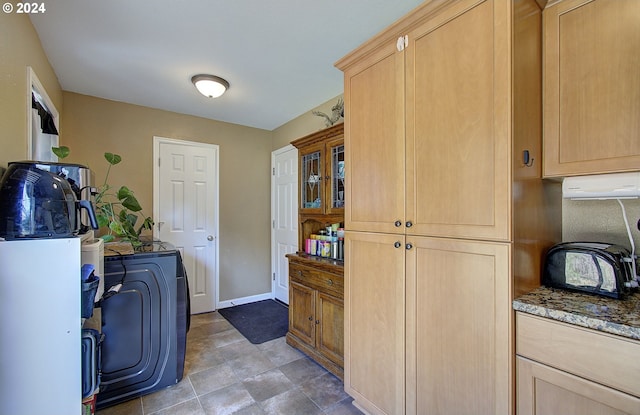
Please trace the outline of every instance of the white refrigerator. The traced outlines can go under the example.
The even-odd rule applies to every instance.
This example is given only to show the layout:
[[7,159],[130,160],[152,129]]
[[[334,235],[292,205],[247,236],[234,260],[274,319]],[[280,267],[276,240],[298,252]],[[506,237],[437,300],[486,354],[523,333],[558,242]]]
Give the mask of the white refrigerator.
[[80,414],[82,397],[81,372],[81,239],[77,238],[0,241],[0,414],[22,415],[43,414]]

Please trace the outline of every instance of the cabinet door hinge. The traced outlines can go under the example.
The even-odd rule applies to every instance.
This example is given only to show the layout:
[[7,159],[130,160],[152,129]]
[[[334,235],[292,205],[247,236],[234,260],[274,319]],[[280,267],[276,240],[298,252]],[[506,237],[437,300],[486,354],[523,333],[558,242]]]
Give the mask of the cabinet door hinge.
[[399,51],[403,51],[408,45],[408,35],[404,35],[406,36],[402,36],[397,39],[397,44],[396,44],[398,52]]

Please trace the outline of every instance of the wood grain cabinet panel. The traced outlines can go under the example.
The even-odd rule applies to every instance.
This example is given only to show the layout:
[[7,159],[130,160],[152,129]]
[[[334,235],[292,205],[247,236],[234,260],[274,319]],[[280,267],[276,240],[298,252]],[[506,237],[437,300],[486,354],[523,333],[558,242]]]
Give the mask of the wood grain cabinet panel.
[[637,381],[640,368],[637,357],[640,350],[640,341],[602,333],[597,331],[518,312],[516,317],[517,387],[517,406],[519,415],[603,415],[640,414],[640,386]]
[[289,295],[290,299],[289,308],[289,332],[302,341],[313,347],[315,346],[316,327],[315,322],[315,291],[306,286],[290,280]]
[[640,62],[640,3],[636,0],[564,0],[544,9],[544,174],[549,177],[627,171],[640,169]]
[[355,404],[361,409],[371,414],[405,414],[405,300],[406,296],[405,275],[405,250],[404,237],[392,234],[385,234],[358,232],[347,232],[345,241],[346,249],[349,254],[345,262],[345,274],[351,276],[345,282],[345,374],[344,384],[346,392],[355,398]]

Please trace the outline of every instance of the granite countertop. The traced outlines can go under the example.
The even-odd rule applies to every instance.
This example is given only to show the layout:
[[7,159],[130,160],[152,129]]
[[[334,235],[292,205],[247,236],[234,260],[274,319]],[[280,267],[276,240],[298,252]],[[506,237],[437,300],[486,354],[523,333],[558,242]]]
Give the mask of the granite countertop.
[[551,288],[543,286],[514,300],[513,308],[518,311],[608,333],[633,339],[640,340],[640,292],[636,291],[631,295],[622,300],[615,299]]

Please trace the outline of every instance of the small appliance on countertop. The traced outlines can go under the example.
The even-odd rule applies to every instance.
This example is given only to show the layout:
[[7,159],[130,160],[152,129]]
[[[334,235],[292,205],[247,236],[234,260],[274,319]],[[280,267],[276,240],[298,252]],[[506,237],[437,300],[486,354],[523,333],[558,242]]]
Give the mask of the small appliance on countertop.
[[17,239],[52,238],[64,238],[77,236],[80,229],[80,211],[84,209],[87,213],[94,229],[98,228],[94,210],[89,200],[78,200],[70,184],[66,179],[50,172],[38,168],[31,163],[17,163],[11,163],[0,181],[0,236],[8,240]]
[[[54,174],[68,181],[79,202],[83,200],[93,202],[94,197],[98,192],[94,186],[95,178],[94,172],[86,166],[78,164],[57,162],[24,160],[24,161],[9,162],[9,167],[13,164],[29,165]],[[81,235],[87,233],[91,228],[96,229],[92,226],[88,212],[82,211],[80,214],[78,232]]]
[[618,245],[601,242],[566,242],[555,245],[547,252],[544,265],[542,282],[545,286],[570,290],[621,299],[630,293],[633,288],[638,286],[633,270],[631,254],[626,248]]

